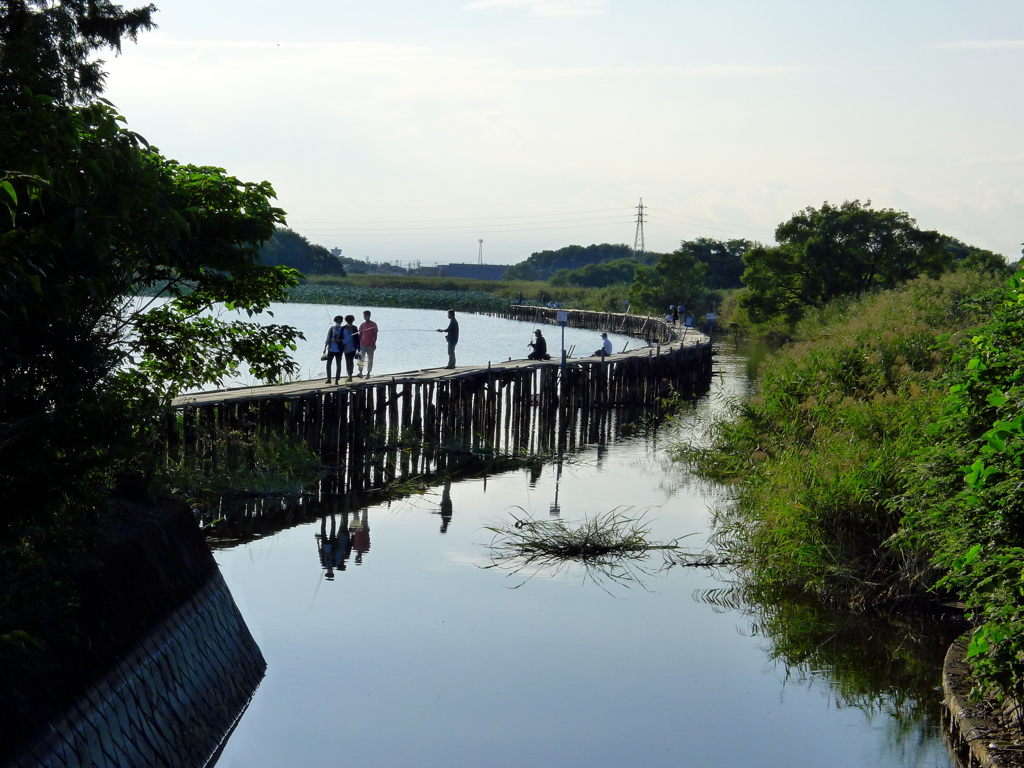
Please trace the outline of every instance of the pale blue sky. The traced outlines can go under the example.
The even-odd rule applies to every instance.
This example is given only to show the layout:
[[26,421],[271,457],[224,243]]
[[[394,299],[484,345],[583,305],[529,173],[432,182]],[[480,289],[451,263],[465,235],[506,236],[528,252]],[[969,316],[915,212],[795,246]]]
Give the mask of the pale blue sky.
[[159,28],[108,61],[108,96],[135,129],[179,162],[219,165],[246,181],[270,180],[294,230],[356,259],[475,263],[481,238],[487,263],[515,263],[537,250],[604,242],[633,243],[638,198],[647,206],[646,249],[666,252],[695,236],[743,237],[771,243],[775,226],[806,206],[855,198],[908,211],[920,224],[1018,259],[1024,235],[1024,148],[1020,138],[1024,107],[1024,2],[1001,0],[843,3],[658,0],[378,0],[374,3],[312,0],[290,6],[262,1],[157,0]]

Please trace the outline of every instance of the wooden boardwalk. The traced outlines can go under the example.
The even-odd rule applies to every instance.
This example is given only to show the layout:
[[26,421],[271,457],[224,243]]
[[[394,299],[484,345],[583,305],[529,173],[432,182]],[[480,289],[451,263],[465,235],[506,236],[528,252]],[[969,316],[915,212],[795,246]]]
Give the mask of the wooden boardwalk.
[[663,407],[666,396],[693,397],[707,390],[711,376],[711,342],[706,336],[690,332],[684,343],[673,341],[613,355],[568,360],[563,370],[560,360],[542,361],[516,360],[482,366],[425,369],[356,380],[349,384],[329,385],[322,379],[267,386],[244,387],[178,397],[164,419],[164,440],[171,460],[202,462],[212,468],[246,461],[244,435],[278,433],[302,440],[337,470],[338,492],[379,487],[402,478],[443,474],[448,464],[462,456],[530,455],[563,452],[581,444],[605,442],[617,428]]
[[[354,378],[351,383],[327,384],[325,378],[319,378],[282,384],[248,386],[181,395],[172,401],[172,407],[178,409],[188,406],[196,406],[240,400],[251,400],[281,397],[295,397],[308,394],[364,387],[376,387],[389,382],[429,382],[477,376],[482,373],[548,369],[552,367],[560,369],[561,361],[554,357],[548,361],[537,361],[518,359],[481,366],[458,366],[454,369],[431,368],[374,376],[368,379]],[[684,343],[677,341],[609,355],[603,360],[598,356],[567,359],[567,367],[591,366],[597,364],[617,364],[637,358],[676,354],[686,349],[696,349],[709,342],[708,337],[695,333],[688,336]]]

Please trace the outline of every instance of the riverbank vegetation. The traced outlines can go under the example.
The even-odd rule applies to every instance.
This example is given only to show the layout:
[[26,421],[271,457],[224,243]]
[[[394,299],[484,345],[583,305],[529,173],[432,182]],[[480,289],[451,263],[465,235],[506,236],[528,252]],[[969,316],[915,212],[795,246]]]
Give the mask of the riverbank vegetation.
[[813,595],[827,603],[854,609],[907,608],[953,600],[965,603],[974,626],[970,653],[980,690],[1024,695],[1024,631],[1020,622],[1024,607],[1019,585],[1024,574],[1024,526],[1020,499],[1024,481],[1021,372],[1024,368],[1024,283],[1020,274],[1006,281],[1006,265],[968,258],[946,262],[957,271],[913,279],[886,290],[851,291],[820,302],[801,304],[797,313],[784,301],[768,320],[795,340],[769,356],[758,377],[756,394],[711,426],[711,447],[678,446],[675,453],[707,476],[732,484],[736,502],[718,513],[718,545],[742,562],[746,580],[764,595],[778,589]]
[[722,545],[745,561],[755,582],[800,587],[836,601],[858,606],[919,598],[936,580],[927,562],[883,545],[898,529],[900,517],[889,510],[885,502],[905,489],[904,466],[926,441],[919,425],[933,421],[941,410],[943,393],[939,383],[956,350],[964,343],[981,312],[967,300],[997,283],[992,278],[956,272],[937,279],[921,278],[895,290],[830,306],[800,324],[801,341],[775,352],[762,369],[755,396],[736,405],[729,418],[714,423],[712,448],[678,447],[678,456],[694,463],[703,474],[737,485],[738,504],[722,513],[718,523]]

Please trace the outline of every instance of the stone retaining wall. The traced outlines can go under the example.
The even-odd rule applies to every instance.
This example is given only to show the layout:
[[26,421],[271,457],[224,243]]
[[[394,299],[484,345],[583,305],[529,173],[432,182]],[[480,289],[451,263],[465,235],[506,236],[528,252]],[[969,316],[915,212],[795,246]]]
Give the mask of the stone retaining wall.
[[963,768],[1024,768],[1024,746],[1020,724],[1019,705],[1010,701],[998,702],[988,699],[973,703],[969,697],[974,684],[966,658],[968,639],[964,637],[953,643],[948,650],[943,667],[943,693],[947,718],[946,729],[951,751],[955,752]]
[[[170,502],[159,508],[121,505],[106,543],[93,552],[94,561],[80,565],[74,577],[80,602],[79,641],[44,666],[23,673],[4,703],[9,732],[23,735],[24,744],[3,746],[9,768],[49,767],[70,768],[197,767],[208,765],[248,704],[266,669],[265,661],[242,618],[187,505]],[[11,702],[18,702],[18,712],[9,711]]]

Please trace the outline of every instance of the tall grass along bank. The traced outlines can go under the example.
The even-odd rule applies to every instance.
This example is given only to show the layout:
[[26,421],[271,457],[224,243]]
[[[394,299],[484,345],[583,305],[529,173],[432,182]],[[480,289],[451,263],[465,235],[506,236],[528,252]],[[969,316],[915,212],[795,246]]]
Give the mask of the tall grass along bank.
[[712,425],[711,448],[675,447],[678,457],[692,463],[703,474],[735,485],[735,503],[719,513],[717,523],[718,544],[740,561],[753,584],[809,591],[827,600],[857,607],[919,599],[938,576],[925,550],[890,545],[890,538],[899,530],[901,515],[886,502],[906,489],[906,466],[929,439],[924,428],[942,415],[944,392],[940,382],[956,350],[963,345],[980,311],[968,299],[993,288],[992,278],[958,273],[935,279],[921,279],[859,301],[833,305],[805,320],[797,330],[802,340],[771,355],[760,371],[757,396],[734,404],[731,412]]

